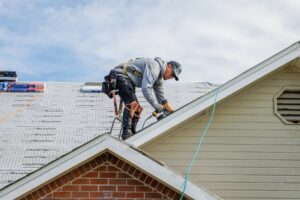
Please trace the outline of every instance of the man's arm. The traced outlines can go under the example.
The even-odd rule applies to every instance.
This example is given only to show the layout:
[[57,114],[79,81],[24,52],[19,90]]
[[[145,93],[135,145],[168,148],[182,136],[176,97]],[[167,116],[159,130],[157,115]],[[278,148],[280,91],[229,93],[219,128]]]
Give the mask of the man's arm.
[[142,92],[147,101],[148,101],[155,110],[159,110],[161,109],[161,105],[157,103],[157,101],[155,97],[154,98],[153,90],[154,84],[157,78],[155,74],[157,74],[152,72],[154,71],[149,70],[149,67],[146,67],[144,72],[142,84]]
[[166,101],[165,97],[164,96],[164,88],[163,83],[164,83],[162,79],[158,81],[154,84],[154,86],[153,87],[156,98],[159,104],[161,104],[165,101]]

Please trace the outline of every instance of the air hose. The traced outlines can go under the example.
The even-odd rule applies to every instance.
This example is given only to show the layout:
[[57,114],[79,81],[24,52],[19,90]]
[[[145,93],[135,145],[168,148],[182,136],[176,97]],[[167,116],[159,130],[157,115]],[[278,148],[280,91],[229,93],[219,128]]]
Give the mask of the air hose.
[[211,125],[214,115],[216,107],[218,94],[219,94],[219,88],[217,88],[216,91],[215,98],[211,114],[208,122],[206,128],[205,128],[201,137],[198,144],[197,148],[191,161],[190,162],[189,166],[186,172],[185,179],[184,181],[182,194],[180,200],[182,200],[184,196],[186,189],[187,184],[189,177],[190,172],[198,155],[200,151],[201,146],[203,142],[204,138],[207,133],[207,132]]

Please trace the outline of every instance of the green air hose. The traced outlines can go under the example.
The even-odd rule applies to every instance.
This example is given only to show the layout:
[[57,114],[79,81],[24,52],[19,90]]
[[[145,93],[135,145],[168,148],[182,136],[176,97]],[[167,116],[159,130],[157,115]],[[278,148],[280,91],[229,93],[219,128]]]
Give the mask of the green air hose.
[[211,125],[214,115],[217,102],[217,97],[219,93],[219,88],[217,88],[213,107],[208,123],[199,141],[196,151],[195,151],[193,159],[190,162],[190,164],[186,172],[186,174],[184,184],[182,194],[180,200],[182,200],[184,196],[186,190],[187,182],[188,181],[190,172],[199,153],[200,152],[200,148],[202,144],[204,138],[208,130]]

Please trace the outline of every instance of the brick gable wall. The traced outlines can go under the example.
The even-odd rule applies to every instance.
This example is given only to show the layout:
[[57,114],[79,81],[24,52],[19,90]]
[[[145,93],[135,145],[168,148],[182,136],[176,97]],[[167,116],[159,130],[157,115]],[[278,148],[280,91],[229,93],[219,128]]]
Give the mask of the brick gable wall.
[[30,200],[41,199],[45,200],[70,199],[99,199],[122,200],[137,199],[141,200],[144,199],[148,200],[153,199],[180,199],[180,194],[139,170],[120,159],[110,153],[106,152],[96,158],[49,183],[25,196],[20,199],[23,200]]

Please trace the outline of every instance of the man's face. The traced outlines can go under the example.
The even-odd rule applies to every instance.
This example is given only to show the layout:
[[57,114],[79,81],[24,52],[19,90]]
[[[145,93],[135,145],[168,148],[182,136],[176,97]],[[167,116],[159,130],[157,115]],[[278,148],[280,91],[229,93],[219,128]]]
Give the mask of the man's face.
[[172,78],[172,68],[170,64],[167,64],[166,70],[163,76],[164,80],[168,80]]

